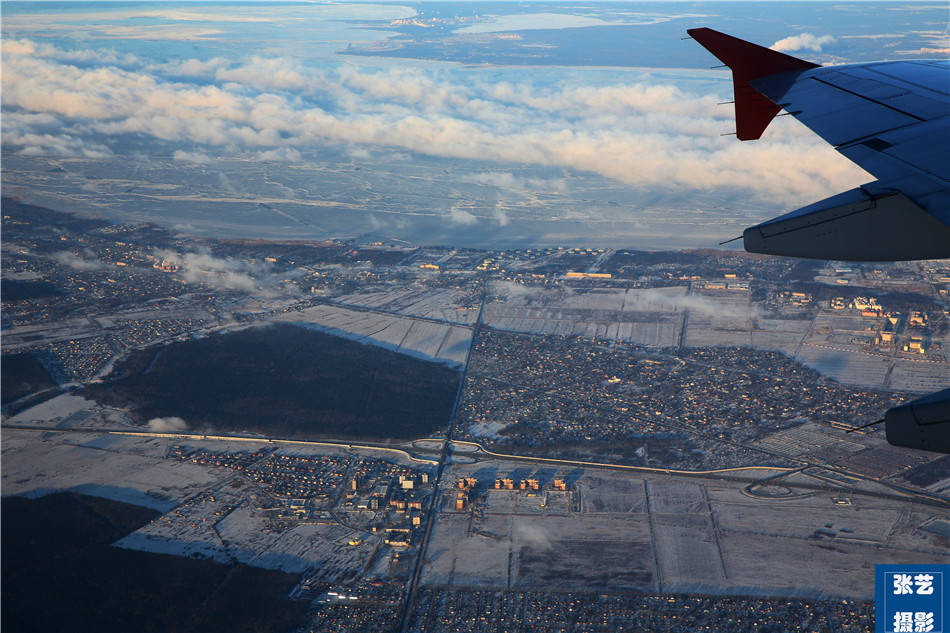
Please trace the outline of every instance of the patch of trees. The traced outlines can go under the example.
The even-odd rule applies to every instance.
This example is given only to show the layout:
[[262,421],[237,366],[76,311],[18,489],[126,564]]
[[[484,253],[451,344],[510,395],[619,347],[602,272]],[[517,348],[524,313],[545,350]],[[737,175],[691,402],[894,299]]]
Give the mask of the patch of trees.
[[50,283],[42,281],[27,281],[7,279],[2,279],[0,282],[0,296],[4,302],[11,301],[16,301],[54,296],[62,294],[60,290]]
[[165,346],[159,354],[154,347],[132,355],[107,384],[87,386],[84,394],[105,403],[122,404],[132,401],[135,415],[143,422],[156,417],[181,417],[195,429],[246,430],[282,437],[414,438],[424,436],[448,424],[460,379],[459,372],[439,363],[424,361],[378,347],[292,325],[276,325],[249,329]]
[[129,632],[218,632],[243,631],[267,633],[292,630],[302,623],[306,605],[289,600],[286,596],[299,579],[294,575],[240,565],[226,565],[210,561],[122,549],[109,545],[158,516],[157,511],[114,501],[70,493],[59,493],[40,498],[7,497],[2,500],[2,627],[5,632]]
[[4,354],[0,360],[0,400],[4,404],[11,402],[25,396],[48,388],[55,387],[56,383],[35,356],[29,353]]

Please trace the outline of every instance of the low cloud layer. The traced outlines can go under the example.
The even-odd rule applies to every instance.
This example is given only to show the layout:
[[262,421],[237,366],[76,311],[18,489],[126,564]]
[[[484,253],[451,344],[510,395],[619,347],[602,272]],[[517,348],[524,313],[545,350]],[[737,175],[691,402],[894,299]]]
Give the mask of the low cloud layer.
[[[681,312],[687,310],[701,315],[724,318],[738,318],[743,319],[754,318],[760,314],[758,308],[750,304],[722,301],[710,296],[695,294],[684,294],[681,288],[638,289],[628,290],[622,298],[623,311],[660,312]],[[506,301],[535,306],[554,305],[558,306],[573,305],[574,297],[585,295],[575,295],[574,291],[563,289],[556,291],[528,286],[515,282],[505,281],[495,281],[492,286],[492,291],[504,297]],[[621,305],[618,297],[616,306]]]
[[682,311],[686,310],[703,315],[715,317],[742,318],[753,318],[759,313],[756,307],[749,305],[738,305],[734,303],[720,302],[711,297],[692,294],[675,294],[658,289],[633,290],[627,294],[625,301],[625,309],[642,309],[647,310],[659,308],[675,311]]
[[220,290],[229,290],[258,295],[273,295],[279,290],[280,280],[273,273],[271,266],[265,262],[249,262],[232,258],[217,257],[206,251],[181,253],[164,249],[157,249],[152,253],[156,258],[178,266],[178,274],[188,283],[199,283]]
[[56,262],[78,271],[92,271],[101,270],[105,268],[104,264],[92,255],[85,257],[71,251],[60,251],[52,255],[51,259]]
[[213,159],[206,154],[201,152],[189,152],[181,150],[176,150],[173,155],[173,160],[180,162],[200,164],[207,164],[211,163]]
[[516,521],[512,530],[512,537],[517,543],[523,547],[529,547],[534,550],[539,551],[544,551],[552,549],[554,545],[549,533],[541,526],[524,521]]
[[[535,165],[593,172],[636,187],[675,191],[740,190],[764,200],[810,201],[867,181],[867,175],[789,118],[776,121],[761,143],[739,143],[719,135],[733,128],[731,109],[715,105],[721,96],[689,92],[676,85],[656,82],[643,74],[624,73],[614,83],[588,82],[576,75],[553,84],[494,80],[476,70],[400,68],[370,69],[351,63],[310,68],[290,58],[256,56],[240,61],[190,59],[155,65],[108,50],[66,51],[25,39],[3,41],[3,76],[4,114],[3,145],[25,154],[100,157],[120,152],[118,139],[130,136],[181,145],[172,158],[180,163],[205,164],[216,158],[238,157],[297,163],[310,150],[334,145],[356,157],[377,147],[438,157],[492,161],[502,164]],[[519,178],[504,170],[489,170],[476,177],[476,183],[502,190],[492,216],[501,225],[508,223],[505,195],[564,192],[565,180]],[[777,42],[775,47],[819,46],[828,40],[804,34]],[[450,220],[463,224],[471,221],[471,212],[456,209]]]
[[474,224],[479,221],[478,217],[466,210],[456,207],[452,207],[449,211],[449,217],[450,221],[457,224],[466,225]]

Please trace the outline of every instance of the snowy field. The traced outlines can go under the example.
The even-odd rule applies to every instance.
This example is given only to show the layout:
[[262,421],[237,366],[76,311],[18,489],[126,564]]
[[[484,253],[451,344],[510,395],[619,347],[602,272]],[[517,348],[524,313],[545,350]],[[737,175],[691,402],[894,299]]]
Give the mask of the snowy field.
[[219,469],[178,462],[164,458],[169,440],[74,433],[47,433],[6,428],[2,436],[2,487],[4,495],[40,496],[58,491],[69,491],[104,497],[166,511],[223,476],[226,472]]
[[509,282],[493,282],[490,292],[491,300],[485,306],[484,320],[487,325],[504,330],[529,333],[619,340],[652,347],[670,347],[678,344],[682,322],[681,314],[689,305],[685,287],[650,289],[597,289],[582,291],[562,288],[555,290],[532,288]]
[[[119,541],[117,545],[131,549],[188,556],[196,555],[224,562],[237,562],[295,573],[319,569],[321,577],[330,581],[352,579],[372,563],[373,547],[350,547],[349,541],[362,533],[336,524],[304,524],[277,530],[268,527],[263,510],[253,502],[253,486],[232,469],[195,464],[167,456],[171,447],[180,444],[217,452],[251,451],[275,445],[262,442],[124,436],[93,433],[50,432],[4,428],[2,436],[2,494],[36,497],[64,490],[153,508],[165,513]],[[379,458],[406,466],[419,467],[404,454],[397,451],[301,444],[283,445],[277,453],[292,455],[348,455]]]
[[[623,588],[651,591],[700,591],[713,594],[815,596],[869,599],[873,588],[873,567],[866,566],[869,547],[883,563],[947,561],[948,554],[935,537],[920,529],[942,513],[919,505],[851,493],[852,505],[836,505],[832,499],[840,492],[830,487],[814,492],[823,482],[799,473],[788,478],[809,487],[797,498],[779,500],[755,499],[743,493],[745,482],[645,474],[625,474],[577,470],[573,473],[570,496],[581,501],[581,511],[553,512],[538,507],[542,498],[515,491],[487,491],[478,512],[456,511],[451,503],[443,505],[429,543],[429,556],[421,579],[422,585],[534,590]],[[493,479],[510,473],[511,463],[484,461],[476,465],[452,465],[444,477],[450,483],[464,476],[476,476],[488,487]],[[829,525],[834,537],[815,538],[815,531]]]
[[469,325],[473,324],[477,317],[477,309],[459,309],[463,305],[459,302],[463,295],[457,291],[442,289],[401,289],[381,292],[357,293],[336,298],[341,303],[371,308],[383,311],[411,316],[417,316]]
[[466,327],[398,316],[353,310],[335,306],[316,306],[301,311],[282,314],[277,320],[283,322],[290,322],[313,326],[321,330],[363,342],[372,344],[420,358],[460,365],[465,362],[472,331]]

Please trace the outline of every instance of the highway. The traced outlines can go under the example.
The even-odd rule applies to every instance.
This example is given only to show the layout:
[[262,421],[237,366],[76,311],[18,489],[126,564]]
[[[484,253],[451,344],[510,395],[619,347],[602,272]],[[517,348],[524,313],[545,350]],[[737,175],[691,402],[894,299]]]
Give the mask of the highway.
[[426,518],[426,526],[406,592],[405,601],[400,615],[399,632],[407,633],[415,604],[419,581],[424,563],[432,530],[437,512],[437,506],[441,481],[444,469],[449,460],[449,454],[452,444],[452,433],[455,427],[456,414],[462,398],[470,365],[470,360],[482,323],[487,294],[487,284],[483,281],[478,311],[459,383],[456,398],[449,418],[451,422],[446,438],[442,442],[434,484],[435,488]]
[[[121,429],[61,428],[19,424],[3,424],[1,428],[44,432],[102,434],[198,441],[220,441],[275,444],[285,446],[322,447],[395,453],[417,463],[441,467],[451,462],[452,456],[457,455],[478,461],[489,459],[644,474],[664,474],[670,476],[709,478],[750,484],[750,477],[741,475],[751,473],[763,475],[761,479],[751,479],[751,486],[759,485],[780,475],[784,476],[807,469],[818,471],[804,474],[827,485],[782,482],[785,487],[816,491],[828,491],[831,486],[845,492],[841,482],[819,475],[822,470],[858,482],[868,482],[891,489],[895,495],[848,487],[847,494],[904,501],[911,501],[942,508],[950,508],[950,499],[939,495],[866,476],[849,470],[803,460],[793,467],[756,465],[705,470],[689,470],[641,466],[501,453],[490,451],[479,443],[441,438],[423,438],[399,445],[377,442],[355,442],[335,439],[311,440],[229,434],[205,434],[141,431]],[[424,442],[438,444],[438,448],[417,445]]]
[[[795,464],[790,470],[809,468],[820,469],[848,478],[875,483],[893,490],[903,496],[896,498],[910,497],[917,501],[940,507],[950,507],[950,498],[911,488],[851,471],[843,467],[822,463],[816,463],[800,457],[788,455],[760,446],[723,438],[696,429],[676,420],[651,418],[626,414],[630,419],[661,426],[703,437],[711,442],[733,446],[758,453],[774,459]],[[641,467],[555,459],[533,456],[506,455],[494,453],[475,443],[471,443],[490,456],[502,459],[515,459],[582,466],[594,468],[611,468],[623,470],[639,470],[643,472],[659,472],[682,475],[705,475],[748,469],[763,469],[774,470],[778,467],[753,466],[709,471],[691,471],[657,468]],[[480,374],[483,378],[494,381],[509,387],[518,388],[538,394],[542,393],[566,402],[570,398],[561,395],[554,389],[544,389],[507,380],[503,380],[487,374]],[[594,405],[590,409],[610,415],[618,414],[613,409]]]
[[[74,428],[48,427],[37,425],[15,424],[3,423],[2,429],[28,430],[57,433],[76,433],[118,435],[136,437],[149,437],[163,439],[173,439],[197,441],[218,441],[260,443],[294,446],[319,446],[344,449],[377,451],[397,453],[414,462],[432,465],[438,464],[438,460],[419,457],[402,448],[384,443],[367,442],[355,443],[350,441],[329,439],[319,441],[230,434],[207,434],[167,432],[139,431],[120,429]],[[433,450],[417,449],[423,453],[433,453]]]
[[[853,480],[874,483],[888,488],[899,494],[887,494],[857,489],[853,487],[847,489],[848,494],[905,501],[909,500],[944,508],[950,508],[950,499],[934,494],[902,486],[842,469],[800,460],[803,465],[792,467],[768,466],[759,465],[703,470],[687,470],[594,462],[534,456],[496,453],[477,443],[454,440],[451,444],[474,447],[474,452],[453,451],[476,459],[481,456],[486,458],[626,472],[665,474],[672,476],[712,478],[728,481],[749,481],[749,477],[738,477],[739,473],[763,473],[765,477],[753,481],[749,486],[756,486],[771,480],[809,469],[834,473]],[[807,476],[825,482],[829,485],[812,485],[784,482],[780,484],[786,487],[817,491],[828,491],[830,485],[842,490],[841,482],[806,471]]]

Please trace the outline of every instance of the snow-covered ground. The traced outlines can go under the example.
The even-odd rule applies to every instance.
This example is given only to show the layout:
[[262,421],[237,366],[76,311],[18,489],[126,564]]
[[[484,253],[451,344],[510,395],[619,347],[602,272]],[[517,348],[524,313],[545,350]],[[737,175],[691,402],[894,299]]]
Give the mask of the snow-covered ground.
[[301,311],[282,314],[277,320],[305,325],[358,341],[379,346],[422,359],[443,362],[453,365],[462,365],[465,361],[471,337],[471,329],[467,327],[429,321],[400,316],[358,311],[335,306],[316,306]]

